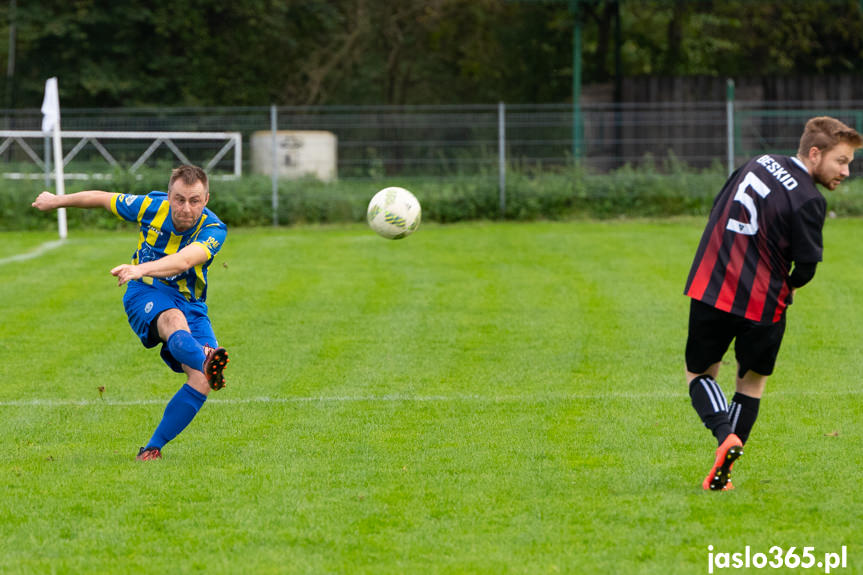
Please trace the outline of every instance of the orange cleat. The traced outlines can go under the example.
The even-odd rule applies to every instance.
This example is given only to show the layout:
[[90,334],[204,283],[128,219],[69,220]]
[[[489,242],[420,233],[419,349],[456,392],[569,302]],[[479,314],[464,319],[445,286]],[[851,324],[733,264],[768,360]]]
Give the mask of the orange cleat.
[[709,474],[707,475],[702,484],[704,490],[727,490],[726,488],[730,483],[730,472],[734,463],[743,453],[743,444],[739,437],[735,434],[730,434],[717,449],[714,464]]
[[219,347],[214,349],[209,348],[203,367],[203,372],[212,390],[219,390],[225,387],[225,380],[223,375],[223,371],[229,362],[228,354],[225,348]]
[[152,460],[161,459],[162,457],[161,453],[159,448],[154,447],[150,448],[141,447],[136,457],[136,460],[141,461],[148,461]]

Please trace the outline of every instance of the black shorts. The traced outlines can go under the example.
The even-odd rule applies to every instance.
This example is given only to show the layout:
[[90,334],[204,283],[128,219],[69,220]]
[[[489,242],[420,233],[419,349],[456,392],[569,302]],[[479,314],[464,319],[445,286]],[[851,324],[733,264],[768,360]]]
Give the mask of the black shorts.
[[733,339],[736,359],[739,365],[737,377],[742,377],[750,370],[762,375],[772,374],[784,334],[786,321],[784,313],[780,322],[769,324],[759,323],[715,308],[697,300],[691,299],[688,336],[685,355],[687,370],[693,373],[704,373],[712,365],[721,360]]

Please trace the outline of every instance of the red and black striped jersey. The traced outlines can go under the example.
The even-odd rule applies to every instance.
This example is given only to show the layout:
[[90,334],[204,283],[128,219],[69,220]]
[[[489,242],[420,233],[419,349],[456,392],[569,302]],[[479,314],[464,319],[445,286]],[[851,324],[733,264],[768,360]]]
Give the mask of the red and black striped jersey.
[[773,323],[780,320],[789,302],[791,289],[787,282],[792,263],[812,263],[822,261],[822,232],[826,211],[826,200],[816,188],[813,180],[799,160],[785,156],[764,155],[751,160],[732,174],[716,198],[687,280],[685,294],[721,310],[762,323]]

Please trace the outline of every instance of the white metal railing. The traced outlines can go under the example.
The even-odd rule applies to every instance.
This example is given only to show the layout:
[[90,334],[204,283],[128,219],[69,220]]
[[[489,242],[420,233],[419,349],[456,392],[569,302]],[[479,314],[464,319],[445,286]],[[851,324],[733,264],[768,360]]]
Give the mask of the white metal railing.
[[[131,165],[128,169],[132,174],[143,165],[162,144],[170,150],[177,159],[186,164],[192,163],[174,141],[204,141],[209,140],[226,141],[221,147],[202,167],[208,171],[218,164],[229,151],[233,150],[233,177],[242,176],[242,136],[240,132],[165,132],[143,131],[62,131],[61,136],[65,139],[78,139],[77,143],[63,158],[64,168],[82,150],[90,143],[112,168],[121,166],[100,140],[152,140],[151,144]],[[43,132],[36,130],[0,130],[0,155],[16,143],[34,163],[42,169],[47,171],[49,165],[34,150],[27,140],[37,139],[44,140],[47,136]],[[41,178],[41,174],[5,173],[4,177],[16,179],[25,178]]]

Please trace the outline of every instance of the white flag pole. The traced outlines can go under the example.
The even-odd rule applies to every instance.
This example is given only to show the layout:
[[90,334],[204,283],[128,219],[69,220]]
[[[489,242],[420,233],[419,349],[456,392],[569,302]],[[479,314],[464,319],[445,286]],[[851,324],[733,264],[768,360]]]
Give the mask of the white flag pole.
[[[57,195],[65,195],[64,170],[64,161],[61,143],[61,134],[59,116],[54,128],[53,135],[53,153],[55,161],[56,187],[56,191]],[[67,233],[66,208],[58,208],[58,228],[60,239],[67,239]]]
[[[53,77],[47,80],[42,108],[43,116],[42,131],[46,133],[53,130],[53,152],[55,169],[56,195],[65,195],[64,166],[61,135],[59,98],[57,78]],[[58,228],[60,239],[63,240],[67,238],[66,208],[59,208],[57,212],[58,216]]]

